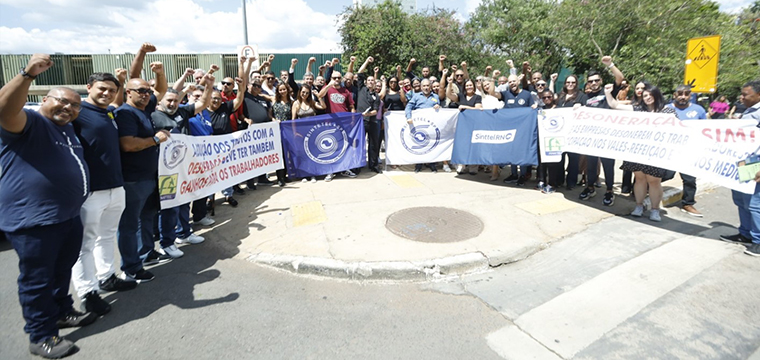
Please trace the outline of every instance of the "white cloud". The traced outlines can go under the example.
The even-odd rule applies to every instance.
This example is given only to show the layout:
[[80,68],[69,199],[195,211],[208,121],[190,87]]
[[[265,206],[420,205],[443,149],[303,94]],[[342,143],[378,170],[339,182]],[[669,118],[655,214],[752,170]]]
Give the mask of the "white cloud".
[[[230,53],[243,43],[242,9],[238,7],[237,12],[207,11],[201,4],[202,0],[159,0],[140,5],[114,6],[115,1],[106,6],[93,6],[93,1],[79,0],[46,0],[46,6],[36,7],[34,11],[22,13],[21,17],[26,23],[52,25],[55,29],[45,30],[33,27],[0,27],[0,53],[11,53],[59,52],[68,53],[107,53],[109,49],[113,53],[135,52],[144,41],[154,43],[160,53]],[[276,1],[248,0],[247,5],[249,42],[258,45],[261,52],[327,52],[340,51],[338,44],[341,39],[334,28],[336,16],[321,13],[312,9],[302,0],[280,0]]]

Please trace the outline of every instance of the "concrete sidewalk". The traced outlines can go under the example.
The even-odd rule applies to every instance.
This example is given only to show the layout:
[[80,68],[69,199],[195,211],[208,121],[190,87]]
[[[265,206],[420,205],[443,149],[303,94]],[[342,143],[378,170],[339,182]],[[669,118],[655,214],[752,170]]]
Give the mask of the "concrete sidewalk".
[[[524,186],[506,185],[502,181],[509,171],[505,169],[498,181],[489,181],[490,175],[482,172],[475,175],[439,172],[433,175],[428,168],[415,174],[412,166],[404,166],[398,169],[377,174],[364,170],[357,178],[337,177],[331,182],[320,180],[316,183],[291,182],[286,187],[264,186],[236,197],[240,204],[236,209],[217,201],[214,227],[196,230],[216,246],[237,248],[237,257],[296,273],[360,280],[421,280],[478,271],[523,259],[547,247],[553,242],[583,230],[607,217],[629,214],[635,205],[631,197],[618,195],[622,171],[616,171],[616,201],[612,207],[602,206],[603,188],[597,190],[597,196],[587,201],[577,199],[582,187],[569,191],[563,188],[552,194],[544,194],[534,189],[536,182],[535,177]],[[408,219],[406,228],[389,230],[396,223],[388,218],[396,212],[418,207],[430,207],[453,214],[454,218],[446,220],[426,218],[425,208],[417,212],[418,218]],[[681,179],[677,176],[664,184],[666,196],[663,204],[677,203],[680,198]],[[460,227],[480,227],[476,220],[482,222],[482,231],[472,238],[458,241],[452,237]],[[457,217],[463,211],[477,218],[473,223],[459,222]],[[425,234],[426,242],[416,241],[395,234]],[[713,187],[698,181],[699,192]],[[665,216],[663,221],[676,221]],[[679,211],[676,206],[669,211]]]

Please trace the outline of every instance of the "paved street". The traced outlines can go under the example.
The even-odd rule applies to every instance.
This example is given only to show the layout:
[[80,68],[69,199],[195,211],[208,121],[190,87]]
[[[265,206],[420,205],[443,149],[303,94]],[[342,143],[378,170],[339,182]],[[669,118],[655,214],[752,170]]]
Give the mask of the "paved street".
[[[671,207],[663,224],[621,216],[607,217],[563,239],[550,242],[548,248],[526,259],[476,274],[422,282],[361,282],[297,275],[251,263],[239,254],[238,247],[220,241],[182,247],[186,257],[151,268],[157,279],[130,292],[106,294],[104,298],[113,304],[113,311],[90,326],[62,332],[82,348],[74,359],[387,359],[747,359],[760,357],[760,260],[743,254],[741,246],[716,241],[717,234],[733,232],[737,217],[728,190],[721,188],[700,195],[698,207],[705,212],[705,219],[692,218]],[[16,292],[17,258],[8,243],[0,243],[0,354],[2,359],[28,359],[27,342]],[[505,225],[502,237],[509,239],[509,228]],[[621,197],[615,207],[628,207]]]

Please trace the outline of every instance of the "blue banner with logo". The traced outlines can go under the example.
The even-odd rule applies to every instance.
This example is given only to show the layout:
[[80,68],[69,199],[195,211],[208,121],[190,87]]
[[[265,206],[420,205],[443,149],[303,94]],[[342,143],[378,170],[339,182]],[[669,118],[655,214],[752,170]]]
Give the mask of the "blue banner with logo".
[[322,175],[341,172],[349,169],[360,168],[366,165],[365,135],[362,114],[350,113],[337,113],[320,115],[292,121],[285,121],[280,123],[283,147],[288,176],[298,178]]
[[512,108],[510,109],[486,110],[466,110],[459,113],[451,162],[458,164],[499,165],[505,164],[522,165],[538,165],[537,148],[537,110],[530,108]]

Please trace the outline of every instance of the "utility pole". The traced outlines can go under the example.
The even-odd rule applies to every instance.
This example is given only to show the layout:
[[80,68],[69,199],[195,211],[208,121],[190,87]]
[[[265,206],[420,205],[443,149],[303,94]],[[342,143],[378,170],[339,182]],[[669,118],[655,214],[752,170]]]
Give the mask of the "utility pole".
[[244,35],[244,39],[245,45],[249,45],[248,37],[247,24],[246,3],[245,5],[246,0],[242,0],[242,9],[243,21]]

